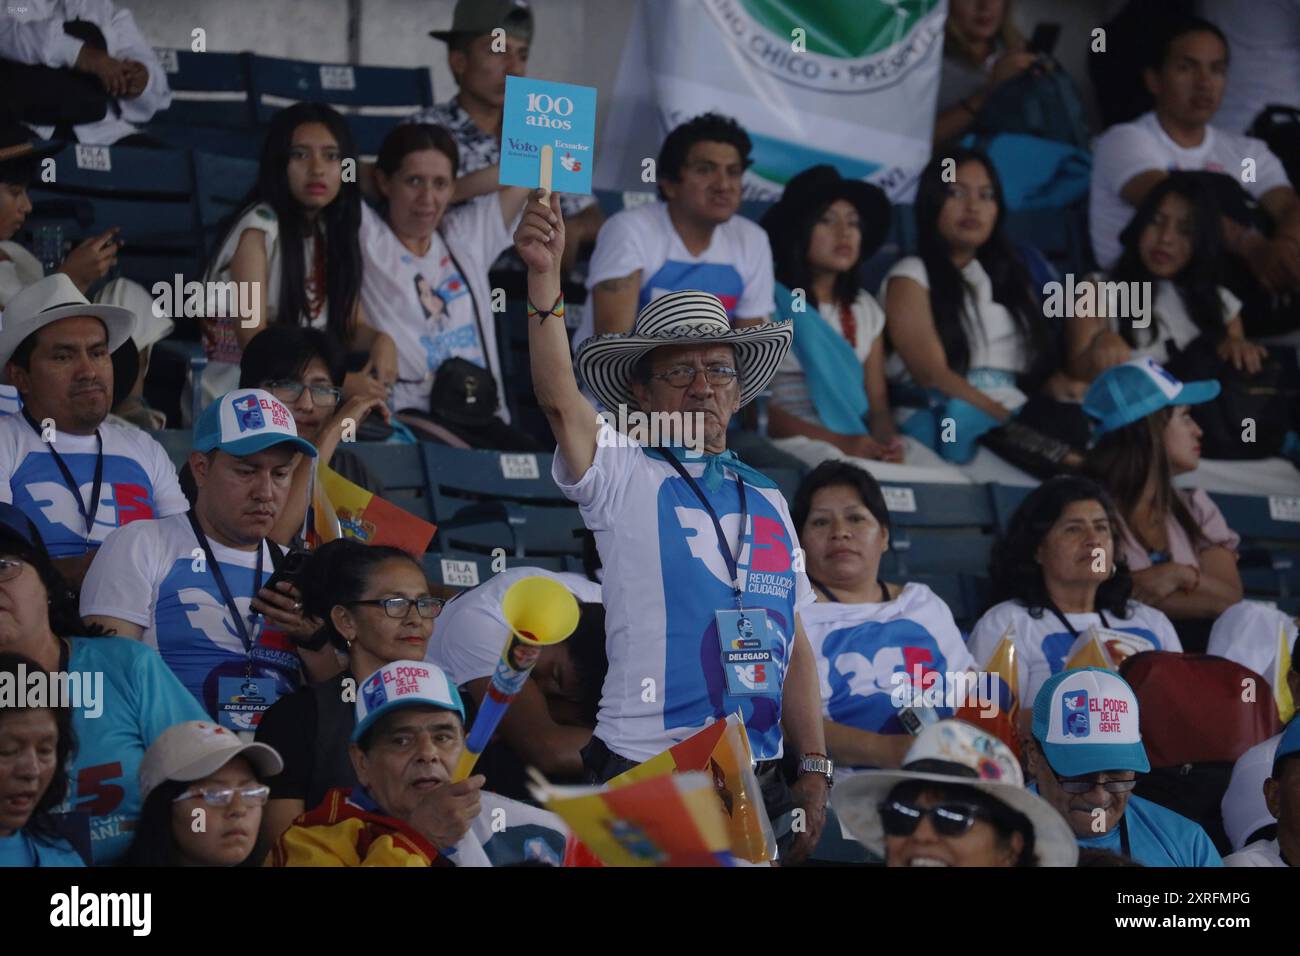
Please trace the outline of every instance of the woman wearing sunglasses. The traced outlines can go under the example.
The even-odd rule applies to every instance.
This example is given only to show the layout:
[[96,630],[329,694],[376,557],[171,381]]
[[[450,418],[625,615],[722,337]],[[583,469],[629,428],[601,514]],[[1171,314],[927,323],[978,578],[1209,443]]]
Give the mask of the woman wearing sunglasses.
[[927,726],[916,738],[899,770],[873,770],[854,775],[833,790],[832,805],[849,834],[891,867],[924,866],[995,867],[1036,866],[1075,866],[1079,850],[1068,824],[1047,801],[1025,788],[1020,763],[1003,742],[964,722],[949,719]]
[[409,554],[396,548],[364,545],[354,540],[341,539],[323,544],[311,556],[301,575],[305,613],[324,622],[311,645],[316,650],[327,642],[348,659],[347,667],[337,676],[301,689],[277,701],[264,715],[255,735],[273,747],[284,757],[284,771],[271,780],[271,799],[261,824],[267,847],[301,814],[319,804],[331,788],[357,785],[347,746],[354,726],[357,689],[365,678],[390,662],[405,660],[422,661],[444,601],[429,594],[428,583],[420,564]]
[[135,866],[236,866],[250,864],[269,787],[263,781],[279,772],[284,764],[274,749],[264,744],[243,742],[237,734],[209,721],[186,721],[169,728],[152,744],[140,766],[140,789],[145,801],[135,838],[123,862]]

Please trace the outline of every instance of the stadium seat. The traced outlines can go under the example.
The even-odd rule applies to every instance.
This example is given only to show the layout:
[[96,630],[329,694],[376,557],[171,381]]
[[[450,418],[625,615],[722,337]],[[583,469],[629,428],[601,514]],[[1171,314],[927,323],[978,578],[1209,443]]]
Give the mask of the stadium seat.
[[918,583],[929,587],[949,608],[958,627],[967,635],[988,605],[988,583],[986,579],[963,573],[954,574],[910,573],[902,583]]
[[1026,486],[1013,486],[997,484],[988,484],[988,491],[995,518],[995,527],[999,534],[1005,533],[1009,525],[1010,519],[1020,505],[1034,488]]
[[426,521],[433,521],[434,512],[424,457],[418,444],[358,442],[349,445],[348,449],[356,454],[373,474],[383,482],[385,499]]
[[226,218],[239,210],[242,201],[256,183],[258,165],[255,160],[195,151],[193,155],[195,184],[199,218],[203,231],[205,257],[212,254],[219,239],[218,228]]
[[[457,551],[427,552],[423,557],[423,566],[427,577],[434,583],[451,587],[470,588],[491,578],[501,567],[501,562],[497,561],[497,568],[492,567],[496,559],[488,555]],[[564,558],[531,556],[522,558],[509,555],[504,558],[505,569],[527,566],[554,572],[569,570]]]
[[914,573],[967,574],[977,576],[985,575],[992,543],[993,513],[986,488],[979,485],[881,483],[892,526],[890,549],[882,559],[882,573],[900,580],[906,580]]
[[122,227],[118,238],[123,244],[118,254],[120,274],[149,288],[159,280],[171,282],[175,274],[192,275],[202,257],[192,160],[189,152],[114,146],[89,146],[71,143],[54,155],[54,182],[33,182],[30,192],[33,209],[25,227],[28,231],[40,226],[60,226],[73,245],[113,226]]
[[552,454],[517,454],[489,451],[454,449],[427,443],[422,445],[429,476],[442,550],[460,549],[489,555],[497,547],[518,557],[581,555],[581,541],[573,533],[584,525],[576,507],[563,496],[550,477]]
[[1267,495],[1235,495],[1212,492],[1211,497],[1220,509],[1229,527],[1241,536],[1239,567],[1246,593],[1286,597],[1300,590],[1300,496]]
[[777,484],[778,488],[789,506],[792,501],[802,479],[802,474],[793,468],[769,467],[761,470],[765,475]]
[[253,108],[258,124],[265,125],[277,110],[301,100],[329,103],[346,115],[361,155],[373,156],[388,131],[404,117],[433,104],[433,94],[429,71],[425,68],[407,68],[317,63],[254,55],[250,61],[250,80]]
[[249,53],[193,52],[186,50],[155,48],[172,90],[172,105],[153,116],[145,132],[175,146],[249,158],[257,157],[261,138],[253,110],[249,84]]
[[148,433],[163,447],[178,472],[187,461],[192,447],[192,432],[187,429],[167,429]]

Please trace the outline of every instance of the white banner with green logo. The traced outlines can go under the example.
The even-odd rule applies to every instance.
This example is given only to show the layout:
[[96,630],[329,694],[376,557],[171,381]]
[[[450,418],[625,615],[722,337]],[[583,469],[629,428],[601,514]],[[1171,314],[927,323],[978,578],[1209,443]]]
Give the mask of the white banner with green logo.
[[753,166],[745,182],[746,199],[776,199],[790,177],[810,166],[829,162],[844,176],[876,182],[895,202],[910,200],[917,177],[930,156],[947,0],[640,0],[625,46],[595,165],[597,189],[653,190],[643,179],[644,159],[656,157],[666,132],[685,120],[711,110],[731,116],[743,125],[754,142]]

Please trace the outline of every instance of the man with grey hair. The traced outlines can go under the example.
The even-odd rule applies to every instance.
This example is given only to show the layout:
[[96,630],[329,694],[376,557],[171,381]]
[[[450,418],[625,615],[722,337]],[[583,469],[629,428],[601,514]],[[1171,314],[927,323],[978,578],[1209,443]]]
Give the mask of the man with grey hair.
[[[775,821],[782,863],[800,863],[816,845],[823,827],[833,766],[825,752],[817,672],[797,611],[813,600],[787,505],[772,481],[737,458],[726,446],[729,419],[766,387],[792,340],[789,322],[733,329],[719,298],[691,289],[658,297],[643,309],[630,333],[592,336],[577,351],[577,367],[606,414],[599,417],[578,389],[565,331],[559,272],[566,236],[557,195],[545,206],[540,190],[529,203],[515,235],[516,248],[528,267],[529,337],[535,395],[558,440],[552,475],[565,495],[577,503],[602,557],[608,667],[593,741],[581,753],[588,779],[600,783],[662,752],[716,721],[738,712],[746,727],[769,817]],[[681,425],[689,415],[701,423],[702,449],[691,453],[671,442],[647,447],[610,427],[608,416],[625,420],[628,407]],[[791,784],[781,770],[786,750],[797,769]]]

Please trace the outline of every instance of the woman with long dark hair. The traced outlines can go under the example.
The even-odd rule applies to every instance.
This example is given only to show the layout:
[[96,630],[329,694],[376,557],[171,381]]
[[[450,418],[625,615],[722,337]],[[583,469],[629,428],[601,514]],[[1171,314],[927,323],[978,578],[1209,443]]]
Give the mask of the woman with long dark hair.
[[919,455],[928,464],[943,464],[931,452],[899,436],[889,404],[885,374],[884,312],[873,297],[860,287],[858,275],[862,262],[882,244],[890,225],[890,206],[883,192],[871,184],[842,178],[832,166],[822,165],[803,171],[788,182],[780,200],[762,218],[772,246],[777,319],[794,321],[794,340],[773,381],[773,396],[769,406],[768,436],[781,448],[813,466],[832,457],[915,464]]
[[509,424],[487,272],[494,259],[512,244],[511,230],[529,194],[525,188],[507,187],[450,208],[460,157],[453,136],[441,126],[415,123],[396,126],[381,144],[375,167],[375,183],[383,202],[378,214],[367,207],[362,210],[360,238],[365,267],[360,296],[375,325],[399,343],[399,373],[391,405],[420,428],[420,418],[429,418],[473,447],[537,451],[537,441]]
[[324,622],[315,639],[315,646],[329,645],[347,658],[347,666],[334,678],[303,688],[280,699],[267,710],[256,732],[257,740],[270,744],[284,758],[284,771],[270,780],[272,798],[263,816],[262,833],[268,847],[303,811],[313,809],[331,788],[354,786],[357,780],[348,754],[348,743],[355,720],[354,700],[361,682],[385,664],[401,660],[423,660],[442,601],[429,593],[427,580],[419,563],[409,553],[390,547],[364,545],[354,540],[340,539],[323,544],[312,555],[301,576],[305,613]]
[[203,392],[211,399],[235,387],[242,350],[260,330],[277,322],[325,329],[343,349],[370,356],[365,367],[345,378],[344,394],[384,398],[397,376],[396,348],[390,337],[373,329],[361,305],[362,259],[359,238],[362,201],[355,175],[346,175],[346,162],[355,162],[356,153],[347,123],[337,111],[326,105],[303,101],[273,115],[260,157],[258,180],[223,235],[206,273],[210,291],[232,280],[253,291],[254,316],[223,315],[215,294],[210,294],[204,326],[205,346],[209,361],[203,377]]
[[[1121,235],[1124,250],[1112,272],[1091,278],[1093,307],[1086,306],[1089,290],[1079,286],[1075,302],[1083,301],[1087,314],[1077,314],[1067,322],[1070,374],[1089,383],[1105,369],[1130,360],[1149,357],[1162,365],[1201,337],[1214,346],[1219,358],[1248,373],[1258,372],[1267,350],[1245,338],[1240,310],[1242,302],[1220,283],[1221,216],[1215,194],[1199,176],[1174,172],[1160,182],[1148,194]],[[1102,281],[1121,283],[1130,291],[1145,282],[1151,290],[1148,316],[1137,315],[1130,294],[1120,299],[1108,293]],[[1130,303],[1126,315],[1108,315],[1112,301]]]
[[[889,369],[892,378],[914,382],[929,391],[937,405],[903,419],[902,429],[955,463],[967,462],[975,453],[975,440],[986,430],[1009,420],[1027,398],[1048,383],[1055,395],[1068,394],[1070,385],[1056,369],[1057,357],[1024,263],[1004,233],[1005,208],[1000,181],[989,159],[977,151],[958,149],[936,157],[922,172],[916,196],[917,255],[905,257],[893,266],[881,286],[889,335],[897,354]],[[940,429],[945,418],[955,422],[955,435],[945,436]]]
[[1160,611],[1131,599],[1134,584],[1126,564],[1118,557],[1120,518],[1108,493],[1093,480],[1063,475],[1044,482],[1023,501],[993,550],[990,567],[994,596],[999,602],[984,614],[971,633],[969,648],[977,663],[986,663],[1004,636],[1010,636],[1017,650],[1018,679],[1022,718],[1027,720],[1039,688],[1052,675],[1064,668],[1077,641],[1091,628],[1104,629],[1103,645],[1118,660],[1143,650],[1183,650],[1171,623]]
[[[156,650],[136,640],[106,636],[100,627],[82,622],[76,597],[51,561],[37,530],[23,513],[10,504],[0,502],[0,647],[33,659],[43,670],[78,675],[83,687],[83,705],[72,710],[71,724],[79,744],[74,758],[66,764],[70,780],[66,802],[59,809],[87,811],[91,818],[91,851],[96,865],[114,862],[126,849],[141,805],[137,777],[138,765],[151,742],[173,723],[205,716],[202,707],[165,665]],[[85,697],[99,687],[95,701]]]
[[[85,866],[85,862],[68,841],[60,835],[56,812],[69,791],[66,765],[76,746],[70,709],[60,706],[22,707],[0,706],[0,867],[65,866]],[[17,653],[0,652],[0,675],[9,685],[27,688],[30,675],[43,669],[36,661]]]
[[1193,633],[1203,648],[1211,620],[1242,599],[1243,589],[1235,558],[1240,537],[1229,528],[1220,511],[1203,489],[1176,489],[1172,478],[1196,469],[1199,463],[1201,430],[1191,418],[1188,406],[1215,399],[1220,389],[1216,381],[1182,383],[1152,360],[1143,359],[1112,367],[1101,374],[1089,388],[1083,410],[1098,421],[1099,441],[1087,454],[1084,469],[1107,489],[1118,505],[1121,555],[1133,573],[1135,595],[1177,621],[1185,640]]

